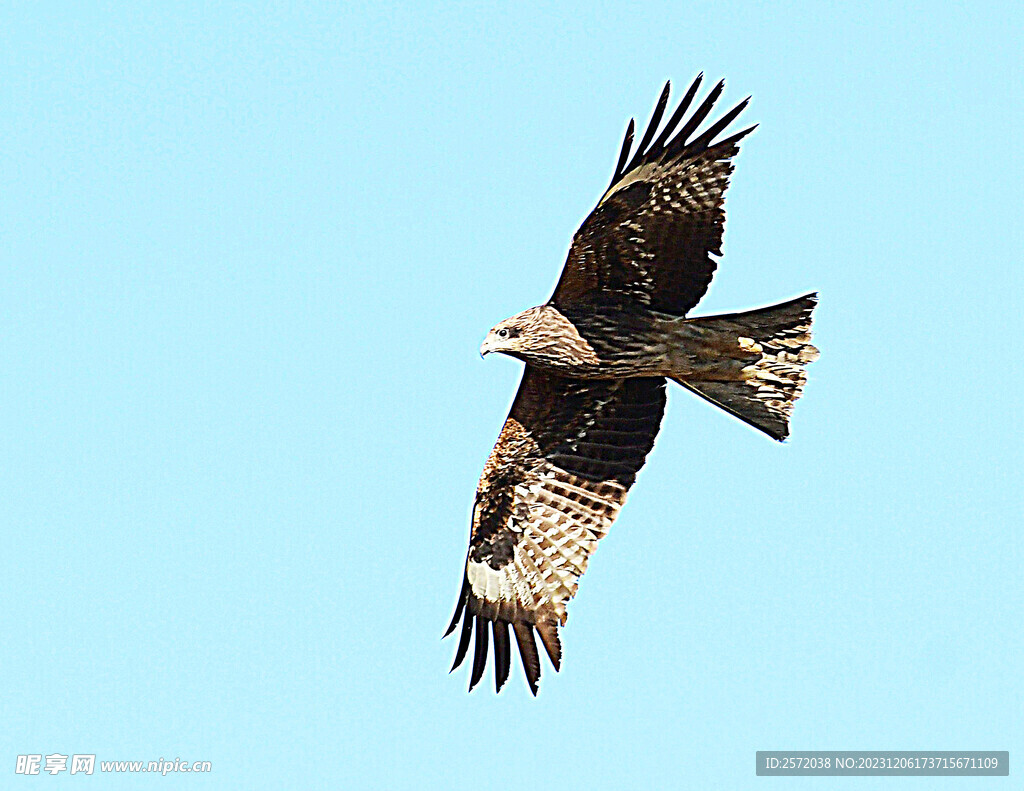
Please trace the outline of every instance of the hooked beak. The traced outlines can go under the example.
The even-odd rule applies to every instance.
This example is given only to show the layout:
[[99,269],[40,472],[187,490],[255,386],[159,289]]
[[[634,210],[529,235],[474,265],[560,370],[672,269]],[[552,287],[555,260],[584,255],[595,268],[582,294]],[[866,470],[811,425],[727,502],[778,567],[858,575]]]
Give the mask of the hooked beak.
[[493,340],[489,335],[482,344],[480,348],[480,352],[481,358],[485,357],[488,354],[496,350]]

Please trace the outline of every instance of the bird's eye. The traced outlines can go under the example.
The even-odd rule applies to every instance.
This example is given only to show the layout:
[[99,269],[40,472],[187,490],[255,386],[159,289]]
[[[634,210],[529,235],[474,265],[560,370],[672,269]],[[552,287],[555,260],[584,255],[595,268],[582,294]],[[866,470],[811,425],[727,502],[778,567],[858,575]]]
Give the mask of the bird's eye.
[[497,335],[501,338],[507,338],[509,334],[509,330],[505,328],[501,328],[497,333]]

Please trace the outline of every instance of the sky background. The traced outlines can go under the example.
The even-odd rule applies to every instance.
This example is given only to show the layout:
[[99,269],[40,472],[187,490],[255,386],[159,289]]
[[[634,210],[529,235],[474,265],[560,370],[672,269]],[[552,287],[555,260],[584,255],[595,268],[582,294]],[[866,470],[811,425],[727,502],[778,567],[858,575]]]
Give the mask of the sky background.
[[[1024,331],[1021,4],[662,3],[530,5],[10,3],[0,13],[0,772],[3,787],[182,788],[791,788],[795,781],[754,777],[756,749],[1009,749],[1015,777],[1024,761],[1021,348]],[[518,666],[497,698],[490,670],[471,696],[466,668],[447,676],[456,644],[440,640],[459,590],[473,489],[518,384],[519,362],[477,355],[491,325],[549,297],[574,231],[607,184],[629,116],[646,121],[666,77],[681,91],[699,71],[728,80],[722,111],[752,93],[744,121],[761,123],[736,160],[722,265],[697,315],[745,309],[820,290],[815,339],[823,352],[782,446],[674,387],[658,444],[571,605],[561,674],[546,668],[534,700]],[[212,761],[207,776],[30,778],[13,775],[17,754],[60,752],[110,759]],[[804,788],[976,788],[994,781],[805,778]]]

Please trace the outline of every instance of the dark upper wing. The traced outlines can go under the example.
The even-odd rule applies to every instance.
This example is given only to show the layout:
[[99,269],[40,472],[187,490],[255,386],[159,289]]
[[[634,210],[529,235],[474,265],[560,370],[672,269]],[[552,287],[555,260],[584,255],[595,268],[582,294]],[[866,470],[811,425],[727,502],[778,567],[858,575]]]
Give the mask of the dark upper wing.
[[599,381],[563,379],[527,366],[514,404],[481,476],[474,504],[470,544],[462,590],[448,634],[462,621],[461,638],[452,670],[465,658],[475,626],[476,638],[470,689],[480,680],[487,662],[489,625],[493,635],[496,689],[501,690],[510,669],[510,625],[514,634],[531,689],[535,695],[541,667],[534,635],[536,629],[555,668],[559,668],[561,651],[557,628],[566,622],[566,604],[573,596],[598,539],[606,534],[654,442],[666,404],[664,378]]
[[551,302],[560,309],[594,298],[626,298],[663,312],[682,315],[696,305],[708,288],[717,264],[711,255],[720,255],[724,222],[724,195],[733,166],[729,160],[738,153],[738,143],[754,126],[716,143],[714,138],[730,124],[749,101],[748,97],[700,134],[693,136],[721,93],[725,82],[719,82],[687,120],[682,120],[703,78],[698,76],[659,135],[654,139],[668,101],[670,86],[667,82],[640,144],[629,159],[634,127],[631,119],[610,187],[575,235],[569,255]]

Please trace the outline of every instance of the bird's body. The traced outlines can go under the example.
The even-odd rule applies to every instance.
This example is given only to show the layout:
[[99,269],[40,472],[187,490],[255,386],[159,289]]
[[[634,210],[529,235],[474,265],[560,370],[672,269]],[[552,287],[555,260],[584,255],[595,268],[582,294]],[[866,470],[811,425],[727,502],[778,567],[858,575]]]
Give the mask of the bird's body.
[[597,541],[606,534],[654,443],[664,411],[666,380],[672,380],[778,440],[787,437],[790,412],[806,381],[805,366],[818,357],[810,336],[815,294],[757,310],[696,319],[686,315],[708,289],[721,250],[724,195],[738,143],[751,128],[716,143],[715,139],[746,105],[746,100],[694,138],[723,88],[720,82],[687,120],[682,120],[702,81],[698,77],[656,139],[670,88],[666,85],[644,137],[630,158],[634,127],[631,120],[611,185],[576,234],[562,275],[551,300],[498,323],[487,335],[480,353],[502,352],[527,363],[518,394],[477,486],[463,586],[448,634],[463,620],[453,670],[464,658],[476,632],[471,688],[479,681],[486,665],[489,641],[494,640],[496,688],[500,690],[509,673],[511,628],[534,695],[541,670],[535,632],[557,670],[562,656],[558,630]]
[[[532,308],[497,325],[496,330],[520,331],[514,338],[526,338],[531,342],[501,351],[536,367],[562,376],[581,379],[614,379],[644,377],[664,377],[698,381],[725,377],[729,380],[756,378],[757,364],[764,356],[764,347],[748,338],[744,344],[739,341],[745,328],[715,326],[722,320],[691,319],[610,302],[587,304],[562,312],[549,304]],[[495,351],[489,337],[482,347],[483,355]],[[800,346],[809,345],[809,335],[804,331]],[[808,304],[813,305],[813,297],[806,297]]]

